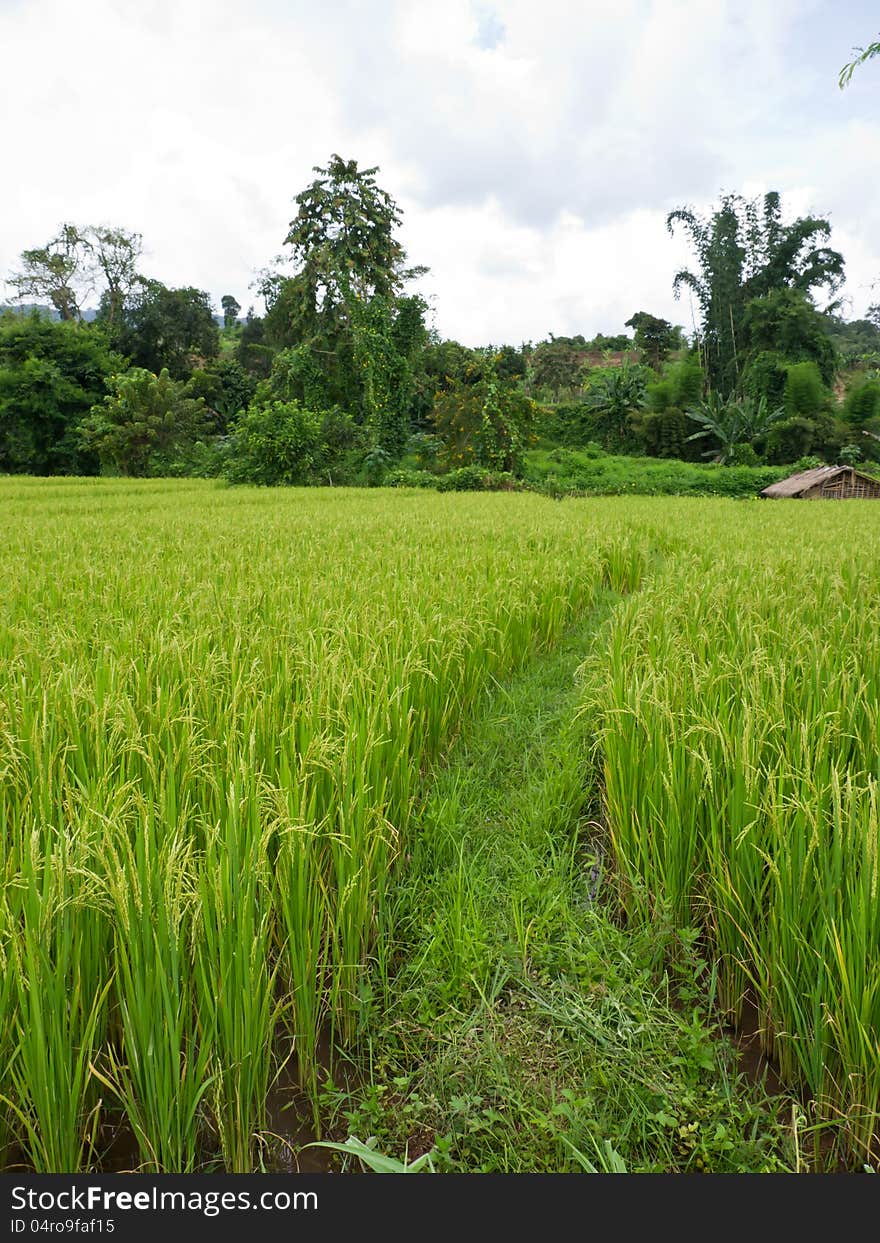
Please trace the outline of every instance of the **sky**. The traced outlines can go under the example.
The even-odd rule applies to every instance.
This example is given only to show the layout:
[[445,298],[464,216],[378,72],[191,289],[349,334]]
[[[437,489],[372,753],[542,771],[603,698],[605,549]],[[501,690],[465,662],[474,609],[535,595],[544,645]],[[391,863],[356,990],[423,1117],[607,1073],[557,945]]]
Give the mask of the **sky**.
[[634,311],[645,310],[692,329],[691,303],[673,300],[672,277],[690,258],[686,243],[665,230],[666,213],[681,205],[708,212],[723,193],[781,192],[786,215],[821,214],[832,223],[832,243],[847,259],[846,316],[859,316],[880,294],[880,194],[880,58],[863,65],[844,92],[836,84],[840,67],[880,32],[877,0],[512,0],[124,0],[0,0],[0,101],[4,147],[0,218],[0,280],[13,271],[22,249],[46,244],[62,222],[114,225],[144,235],[144,273],[175,286],[194,286],[263,309],[251,282],[282,250],[296,195],[334,153],[380,169],[377,178],[404,213],[400,237],[412,262],[431,268],[419,284],[437,331],[469,345],[540,340],[553,335],[619,333]]

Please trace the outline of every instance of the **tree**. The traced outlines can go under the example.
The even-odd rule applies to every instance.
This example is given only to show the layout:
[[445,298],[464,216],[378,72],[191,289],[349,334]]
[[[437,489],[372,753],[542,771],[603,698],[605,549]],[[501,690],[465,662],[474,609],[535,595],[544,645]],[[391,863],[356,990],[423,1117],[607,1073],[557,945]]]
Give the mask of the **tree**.
[[234,327],[241,309],[240,305],[232,295],[227,294],[222,296],[221,301],[224,323],[224,327],[227,331]]
[[283,346],[319,338],[329,343],[347,326],[349,301],[352,295],[368,302],[374,295],[392,298],[401,292],[406,280],[426,269],[405,269],[406,252],[394,234],[403,219],[393,198],[375,182],[376,167],[360,170],[355,160],[346,161],[334,153],[326,168],[315,166],[318,177],[296,197],[297,216],[291,221],[284,245],[290,246],[295,275],[287,280],[277,273],[264,273],[261,290],[267,301],[270,334]]
[[869,378],[863,380],[852,387],[847,394],[844,403],[844,417],[849,424],[861,428],[864,424],[880,415],[880,380]]
[[719,447],[708,450],[702,455],[722,464],[735,457],[737,448],[744,445],[753,447],[755,442],[767,436],[773,426],[786,417],[784,407],[771,408],[765,398],[755,400],[749,397],[724,399],[714,392],[699,407],[686,411],[687,417],[701,425],[701,429],[690,436],[689,441],[710,437],[716,441]]
[[580,390],[580,376],[585,354],[585,346],[575,344],[568,338],[555,338],[552,333],[548,341],[542,342],[531,351],[529,359],[529,379],[536,389],[545,393],[555,402],[559,402],[563,396]]
[[606,448],[619,449],[626,447],[632,431],[631,417],[646,405],[646,375],[641,367],[625,364],[619,367],[611,367],[595,372],[587,394],[586,405],[593,413],[601,429]]
[[111,352],[102,333],[71,322],[52,321],[38,315],[9,315],[0,318],[0,472],[38,474],[93,474],[97,468],[97,459],[81,447],[77,433],[79,422],[105,392],[105,379],[124,364],[124,360]]
[[261,385],[255,400],[234,422],[226,455],[225,475],[233,483],[265,485],[308,485],[346,482],[352,454],[363,459],[363,445],[351,418],[339,410],[313,411],[296,400],[284,401],[273,399],[267,386]]
[[81,319],[80,304],[83,284],[88,278],[86,245],[82,233],[74,225],[67,223],[62,225],[57,236],[43,247],[23,251],[20,258],[22,269],[8,278],[8,282],[15,290],[19,300],[27,299],[48,300],[64,321]]
[[235,357],[239,364],[250,374],[260,378],[267,378],[270,373],[275,350],[265,341],[265,320],[255,315],[253,307],[249,307],[235,351]]
[[625,326],[634,328],[634,343],[637,349],[641,351],[644,359],[655,371],[659,371],[661,365],[680,341],[680,331],[667,321],[640,310],[628,320]]
[[170,289],[158,281],[139,277],[114,334],[114,344],[131,359],[135,366],[157,373],[166,368],[173,379],[186,379],[191,372],[194,363],[216,357],[219,351],[219,334],[214,318],[209,294],[191,287]]
[[742,352],[739,363],[748,384],[748,374],[756,357],[765,352],[774,353],[783,363],[814,362],[818,368],[825,384],[832,384],[836,363],[835,349],[829,337],[826,317],[818,312],[808,296],[800,289],[780,288],[746,302],[742,316],[741,331]]
[[710,385],[726,396],[741,385],[743,356],[750,346],[744,322],[747,303],[787,288],[809,297],[814,289],[824,287],[833,296],[843,279],[843,255],[824,244],[831,238],[829,221],[812,216],[796,219],[791,225],[782,224],[780,196],[772,191],[759,200],[749,202],[736,195],[723,196],[720,208],[704,219],[689,209],[678,209],[668,214],[667,227],[672,234],[678,224],[684,227],[698,259],[698,272],[682,269],[674,277],[673,290],[677,298],[686,287],[695,294],[702,316],[702,349]]
[[207,364],[205,368],[195,369],[185,387],[186,396],[203,399],[207,409],[214,419],[216,433],[224,435],[237,415],[248,407],[255,394],[258,380],[233,359],[226,357]]
[[137,267],[142,251],[143,238],[140,234],[106,226],[92,226],[83,231],[81,237],[88,251],[90,265],[102,281],[104,286],[101,298],[101,316],[111,334],[121,319],[127,298],[138,281]]
[[364,423],[370,434],[372,444],[394,461],[402,455],[411,431],[410,412],[413,396],[413,358],[425,341],[424,315],[427,307],[420,297],[390,299],[376,293],[367,303],[356,296],[351,307],[355,366],[362,385],[361,403]]
[[24,251],[21,256],[22,270],[8,278],[20,299],[30,298],[47,299],[63,320],[80,319],[82,299],[94,290],[100,290],[101,304],[100,317],[111,331],[120,316],[125,298],[137,279],[137,265],[142,249],[142,235],[107,226],[90,226],[83,228],[67,223],[62,225],[56,238],[43,247]]
[[451,381],[444,391],[438,391],[433,408],[433,426],[442,446],[439,464],[452,468],[471,465],[517,474],[521,472],[524,452],[531,440],[538,407],[511,381],[501,379],[495,372],[495,357],[480,360],[479,373]]
[[188,397],[182,385],[174,381],[166,368],[157,376],[142,368],[134,368],[111,379],[112,392],[100,404],[95,405],[80,426],[80,438],[84,447],[98,454],[103,469],[127,476],[144,476],[176,472],[175,465],[198,438],[210,435],[211,428],[203,399]]
[[[392,197],[375,183],[377,168],[359,169],[356,161],[346,161],[334,154],[326,168],[316,167],[319,176],[295,198],[298,209],[284,243],[291,248],[294,275],[288,278],[276,272],[264,273],[260,287],[267,304],[266,337],[268,344],[298,349],[304,370],[320,373],[325,406],[340,405],[369,421],[374,417],[377,398],[376,377],[392,363],[384,348],[395,334],[394,325],[408,318],[402,295],[406,281],[427,269],[405,267],[406,254],[395,233],[402,217]],[[383,356],[364,353],[370,340]],[[384,317],[387,329],[377,334],[376,325]],[[401,374],[407,369],[395,363]]]

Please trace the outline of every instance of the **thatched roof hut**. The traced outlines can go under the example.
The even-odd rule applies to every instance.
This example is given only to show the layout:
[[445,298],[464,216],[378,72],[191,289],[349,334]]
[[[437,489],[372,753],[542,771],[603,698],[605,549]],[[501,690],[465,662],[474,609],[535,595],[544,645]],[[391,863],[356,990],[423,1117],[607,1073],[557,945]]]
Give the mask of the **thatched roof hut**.
[[797,473],[762,490],[761,495],[770,498],[828,499],[880,499],[880,481],[849,466],[824,466]]

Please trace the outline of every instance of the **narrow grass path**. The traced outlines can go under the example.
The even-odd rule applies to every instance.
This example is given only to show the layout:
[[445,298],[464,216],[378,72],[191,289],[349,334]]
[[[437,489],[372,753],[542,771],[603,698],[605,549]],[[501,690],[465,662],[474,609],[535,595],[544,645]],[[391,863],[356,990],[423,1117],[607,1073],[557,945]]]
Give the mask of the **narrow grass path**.
[[787,1145],[768,1102],[736,1072],[733,1050],[713,1030],[706,1012],[700,965],[684,943],[677,946],[675,978],[659,974],[669,946],[655,934],[636,936],[613,923],[613,888],[604,865],[590,762],[592,722],[578,711],[583,699],[576,672],[594,644],[603,643],[617,598],[610,594],[557,646],[497,689],[452,748],[448,765],[437,777],[391,895],[390,917],[397,936],[375,971],[375,990],[362,1029],[365,1070],[355,1093],[328,1085],[323,1098],[337,1132],[374,1137],[379,1150],[409,1160],[431,1149],[439,1170],[535,1172],[588,1170],[751,1171],[787,1169]]

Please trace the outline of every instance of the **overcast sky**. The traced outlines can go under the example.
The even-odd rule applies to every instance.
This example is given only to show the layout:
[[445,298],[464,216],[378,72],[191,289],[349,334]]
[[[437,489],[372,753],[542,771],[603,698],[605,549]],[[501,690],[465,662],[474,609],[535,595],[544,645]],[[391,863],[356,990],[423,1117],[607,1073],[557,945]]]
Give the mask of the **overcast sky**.
[[430,300],[437,330],[472,345],[619,330],[641,308],[691,327],[691,306],[673,301],[670,281],[688,252],[665,232],[665,213],[680,204],[707,209],[723,190],[753,195],[777,188],[790,212],[827,214],[847,263],[851,315],[880,299],[880,220],[880,58],[863,66],[843,93],[836,86],[839,68],[880,31],[880,5],[871,0],[421,0],[0,0],[0,95],[3,123],[0,277],[10,272],[21,249],[46,243],[62,221],[115,224],[144,234],[146,273],[173,285],[192,285],[261,306],[249,284],[280,250],[296,195],[333,152],[381,168],[378,179],[405,212],[402,236],[412,262],[431,266],[420,289]]

